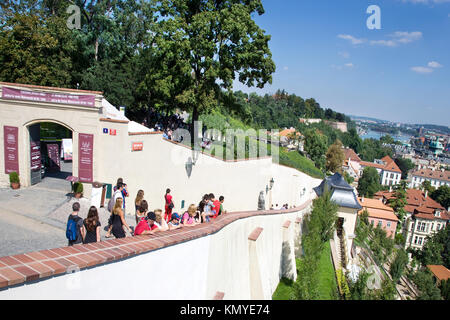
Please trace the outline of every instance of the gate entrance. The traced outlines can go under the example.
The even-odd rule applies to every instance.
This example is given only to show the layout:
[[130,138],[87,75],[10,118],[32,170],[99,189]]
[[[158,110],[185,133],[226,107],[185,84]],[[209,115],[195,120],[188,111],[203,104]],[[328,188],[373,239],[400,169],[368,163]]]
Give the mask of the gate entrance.
[[[60,182],[72,175],[72,131],[64,126],[53,122],[41,122],[29,125],[30,145],[30,166],[31,186],[46,180],[47,187],[56,188],[66,187],[68,181]],[[56,179],[61,181],[56,181]]]

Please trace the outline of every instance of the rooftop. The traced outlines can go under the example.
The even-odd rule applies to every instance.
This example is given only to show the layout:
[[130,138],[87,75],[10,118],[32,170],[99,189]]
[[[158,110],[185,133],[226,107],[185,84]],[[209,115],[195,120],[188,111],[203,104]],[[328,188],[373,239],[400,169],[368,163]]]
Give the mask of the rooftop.
[[[384,204],[381,200],[377,199],[363,198],[358,198],[358,201],[361,206],[368,211],[370,217],[383,219],[395,221],[398,221],[398,219],[394,212],[394,210],[390,207]],[[362,210],[358,213],[361,214]]]
[[417,176],[432,179],[439,180],[450,182],[450,171],[442,171],[427,169],[422,169],[414,171],[410,174],[413,176]]
[[379,164],[374,162],[370,162],[362,161],[359,163],[363,166],[373,167],[387,171],[401,173],[401,171],[393,159],[388,156],[386,156],[381,159],[384,163],[385,164]]
[[450,277],[450,270],[445,267],[446,266],[440,265],[427,265],[427,268],[433,273],[436,278],[440,280],[440,281],[449,279]]
[[336,173],[332,176],[326,177],[318,187],[314,188],[314,190],[319,197],[327,190],[331,191],[331,200],[337,203],[339,206],[357,209],[361,209],[362,208],[358,201],[355,193],[353,187],[351,187],[339,173]]

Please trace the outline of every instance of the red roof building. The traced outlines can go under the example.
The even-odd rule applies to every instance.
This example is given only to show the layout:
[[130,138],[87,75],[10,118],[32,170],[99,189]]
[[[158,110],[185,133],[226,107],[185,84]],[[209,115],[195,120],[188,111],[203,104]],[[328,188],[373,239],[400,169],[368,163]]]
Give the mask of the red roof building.
[[[448,211],[437,202],[431,198],[423,191],[415,189],[406,189],[407,196],[406,197],[407,204],[404,208],[407,213],[404,225],[403,232],[406,239],[405,247],[412,247],[417,249],[421,249],[425,242],[427,236],[430,236],[434,233],[445,227],[450,220],[450,215]],[[395,192],[380,191],[375,194],[374,198],[381,199],[384,203],[388,203],[389,200],[395,198]]]
[[361,171],[360,175],[361,175],[365,167],[372,167],[376,169],[380,176],[380,183],[383,185],[397,185],[400,181],[402,172],[393,159],[388,156],[384,156],[381,160],[375,160],[375,162],[371,162],[361,161],[360,163],[361,167]]

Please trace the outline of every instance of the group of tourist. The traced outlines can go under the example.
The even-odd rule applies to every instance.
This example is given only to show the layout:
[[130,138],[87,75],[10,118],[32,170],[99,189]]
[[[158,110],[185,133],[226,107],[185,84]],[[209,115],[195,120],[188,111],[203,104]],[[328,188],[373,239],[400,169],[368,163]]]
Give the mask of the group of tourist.
[[272,203],[270,210],[287,210],[289,208],[288,204],[284,204],[280,209],[279,204],[276,204],[274,208],[274,206]]
[[[126,184],[120,177],[114,187],[114,192],[108,204],[108,210],[111,214],[108,221],[106,237],[125,238],[127,232],[132,236],[144,235],[169,230],[173,230],[182,227],[189,227],[210,221],[227,212],[223,209],[224,197],[215,198],[214,194],[205,194],[198,205],[191,204],[182,215],[173,212],[174,204],[170,189],[167,189],[164,198],[165,203],[164,212],[159,208],[149,212],[149,204],[144,198],[144,191],[140,189],[137,193],[134,205],[136,226],[134,228],[128,224],[125,218],[125,200],[129,195]],[[67,224],[66,235],[69,241],[69,245],[84,243],[90,243],[100,241],[100,224],[98,212],[95,206],[90,207],[87,218],[83,219],[79,216],[80,204],[76,201],[72,207],[72,212],[69,216]]]

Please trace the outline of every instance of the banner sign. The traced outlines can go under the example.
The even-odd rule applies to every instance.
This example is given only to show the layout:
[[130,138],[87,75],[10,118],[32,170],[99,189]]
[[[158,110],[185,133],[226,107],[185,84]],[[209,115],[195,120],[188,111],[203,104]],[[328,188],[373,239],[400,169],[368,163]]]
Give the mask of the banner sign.
[[8,174],[14,171],[20,174],[19,171],[18,145],[18,127],[4,126],[4,147],[5,169],[5,173]]
[[79,182],[93,182],[93,140],[94,136],[91,134],[85,134],[79,133],[78,145],[79,155],[78,172]]
[[95,106],[95,95],[75,95],[71,94],[55,93],[35,91],[19,89],[7,87],[2,87],[2,98],[10,100],[22,100],[40,102],[47,102],[72,105],[88,106],[92,107]]
[[48,156],[50,160],[49,169],[53,171],[60,171],[60,160],[59,145],[57,144],[47,144],[47,148]]

